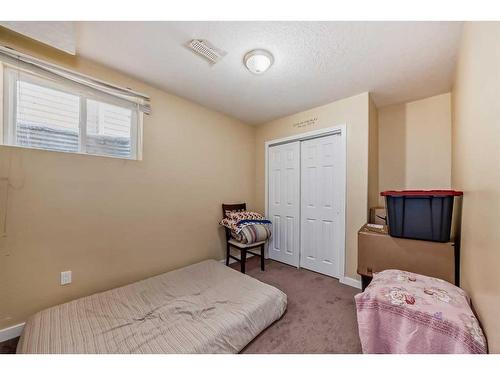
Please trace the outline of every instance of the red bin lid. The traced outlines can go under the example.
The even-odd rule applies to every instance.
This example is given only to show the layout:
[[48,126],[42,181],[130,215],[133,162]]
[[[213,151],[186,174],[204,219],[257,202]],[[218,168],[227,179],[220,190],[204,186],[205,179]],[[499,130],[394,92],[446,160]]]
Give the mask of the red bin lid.
[[453,190],[400,190],[398,191],[388,191],[380,192],[381,196],[462,196],[464,192]]

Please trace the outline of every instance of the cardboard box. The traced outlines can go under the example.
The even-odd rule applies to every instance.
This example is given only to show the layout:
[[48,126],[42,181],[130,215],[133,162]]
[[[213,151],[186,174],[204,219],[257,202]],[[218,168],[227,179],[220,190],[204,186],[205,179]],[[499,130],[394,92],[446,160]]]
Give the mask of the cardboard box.
[[386,223],[386,211],[385,207],[374,207],[370,208],[370,218],[369,223],[376,224],[380,224],[385,225]]
[[358,274],[370,277],[373,272],[378,272],[388,269],[399,269],[442,279],[455,285],[455,244],[452,242],[444,243],[406,239],[392,237],[388,234],[386,225],[381,229],[371,228],[366,225],[358,231]]

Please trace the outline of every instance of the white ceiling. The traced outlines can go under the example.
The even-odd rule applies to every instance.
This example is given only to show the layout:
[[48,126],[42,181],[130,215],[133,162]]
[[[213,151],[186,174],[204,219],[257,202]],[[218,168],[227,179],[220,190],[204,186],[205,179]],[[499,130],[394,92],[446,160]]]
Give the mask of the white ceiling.
[[73,55],[76,53],[75,22],[69,21],[60,21],[56,22],[48,21],[0,21],[0,26],[2,26],[51,46]]
[[[117,69],[167,91],[253,124],[257,124],[367,91],[372,92],[376,106],[382,106],[421,98],[450,91],[462,24],[455,22],[77,22],[77,54]],[[259,76],[253,75],[246,70],[242,62],[245,53],[256,48],[264,48],[273,53],[276,61],[269,71]],[[226,51],[227,55],[218,63],[213,66],[186,48],[185,43],[194,38],[207,39],[215,46]]]

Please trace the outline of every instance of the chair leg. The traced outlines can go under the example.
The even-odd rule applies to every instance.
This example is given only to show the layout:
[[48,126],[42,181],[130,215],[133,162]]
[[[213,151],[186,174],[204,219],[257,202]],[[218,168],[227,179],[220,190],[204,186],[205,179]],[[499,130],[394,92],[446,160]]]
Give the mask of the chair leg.
[[246,255],[247,251],[245,250],[241,250],[241,262],[240,260],[241,266],[241,273],[245,274],[246,259]]
[[264,271],[265,269],[265,264],[264,260],[265,250],[264,250],[265,248],[263,244],[261,247],[261,270]]
[[226,245],[226,266],[229,266],[230,254],[230,246],[228,242]]

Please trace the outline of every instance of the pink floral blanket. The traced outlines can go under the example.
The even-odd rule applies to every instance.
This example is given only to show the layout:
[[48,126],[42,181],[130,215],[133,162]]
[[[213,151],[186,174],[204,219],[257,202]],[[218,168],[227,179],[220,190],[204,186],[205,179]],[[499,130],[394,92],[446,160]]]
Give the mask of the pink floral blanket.
[[372,281],[365,291],[355,296],[359,331],[363,353],[476,353],[483,354],[487,352],[486,341],[479,324],[470,307],[470,300],[465,291],[443,280],[398,270],[387,270],[375,274]]

